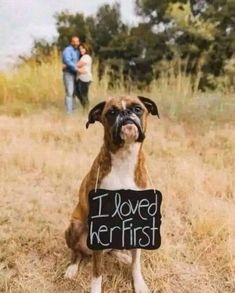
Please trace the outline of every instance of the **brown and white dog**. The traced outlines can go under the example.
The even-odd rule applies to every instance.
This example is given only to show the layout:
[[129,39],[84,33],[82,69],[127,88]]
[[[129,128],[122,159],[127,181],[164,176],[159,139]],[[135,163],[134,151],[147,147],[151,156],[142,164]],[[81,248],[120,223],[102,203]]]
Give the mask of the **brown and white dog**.
[[[92,251],[88,249],[86,242],[87,241],[88,229],[87,219],[88,215],[88,192],[96,187],[97,175],[99,172],[97,187],[110,190],[127,189],[139,190],[147,188],[147,174],[144,157],[142,150],[142,145],[145,135],[147,124],[147,117],[149,113],[159,117],[156,104],[150,99],[143,97],[135,97],[125,96],[123,97],[115,97],[109,98],[106,102],[102,102],[95,106],[89,113],[88,121],[86,127],[90,124],[98,121],[102,123],[104,128],[104,143],[89,172],[81,183],[79,194],[79,201],[72,214],[71,224],[65,233],[67,245],[72,251],[72,261],[65,274],[65,277],[70,278],[74,277],[77,272],[82,255],[89,255],[93,254],[93,274],[91,288],[91,293],[100,293],[102,286],[102,275],[103,269],[102,265],[103,251]],[[140,259],[140,249],[134,249],[131,251],[132,257],[132,272],[134,287],[136,293],[145,293],[149,291],[141,272]],[[119,251],[115,254],[122,260],[125,260],[125,256]]]

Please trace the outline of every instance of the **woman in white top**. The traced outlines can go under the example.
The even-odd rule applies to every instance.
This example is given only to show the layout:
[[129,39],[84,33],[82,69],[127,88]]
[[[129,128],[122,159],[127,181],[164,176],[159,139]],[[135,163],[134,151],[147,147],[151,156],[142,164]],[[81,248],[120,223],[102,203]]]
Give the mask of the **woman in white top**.
[[89,106],[89,99],[88,97],[89,87],[92,80],[92,75],[91,71],[92,65],[92,59],[90,55],[90,51],[88,46],[84,43],[81,43],[79,47],[80,52],[81,56],[82,56],[77,64],[78,73],[77,80],[77,94],[80,101],[83,107],[87,109]]

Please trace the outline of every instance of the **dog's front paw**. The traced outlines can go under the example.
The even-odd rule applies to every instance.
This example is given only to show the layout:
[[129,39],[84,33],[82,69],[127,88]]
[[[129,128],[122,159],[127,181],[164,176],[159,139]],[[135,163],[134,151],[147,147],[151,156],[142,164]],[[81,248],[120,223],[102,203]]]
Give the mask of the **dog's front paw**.
[[150,293],[150,292],[143,278],[139,279],[138,279],[134,281],[134,287],[135,293]]
[[73,264],[69,265],[65,273],[64,278],[68,279],[72,279],[76,276],[78,269],[78,265],[76,264]]

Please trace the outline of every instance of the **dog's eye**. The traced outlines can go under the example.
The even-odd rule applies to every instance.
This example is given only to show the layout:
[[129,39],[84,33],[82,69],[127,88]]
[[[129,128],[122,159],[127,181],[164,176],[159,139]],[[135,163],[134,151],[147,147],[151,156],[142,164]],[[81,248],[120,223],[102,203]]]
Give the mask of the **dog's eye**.
[[117,114],[117,109],[113,108],[111,109],[106,113],[110,116],[115,116],[113,115]]
[[133,109],[136,114],[141,114],[143,110],[142,109],[140,106],[135,106],[134,109]]

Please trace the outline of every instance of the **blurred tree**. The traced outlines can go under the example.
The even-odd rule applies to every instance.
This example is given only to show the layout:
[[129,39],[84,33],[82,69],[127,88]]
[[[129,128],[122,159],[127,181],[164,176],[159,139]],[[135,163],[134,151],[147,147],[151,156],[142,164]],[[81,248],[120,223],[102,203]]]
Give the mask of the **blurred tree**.
[[57,43],[59,48],[62,49],[68,45],[72,36],[79,36],[80,40],[84,42],[85,41],[89,41],[90,37],[88,26],[85,19],[84,15],[80,13],[72,14],[69,12],[65,10],[55,15],[56,23],[56,27],[58,34],[58,39]]
[[35,64],[41,65],[42,63],[46,63],[53,62],[55,58],[51,58],[56,56],[58,52],[57,43],[56,41],[50,42],[47,41],[43,39],[39,39],[41,40],[34,40],[34,41],[30,56],[26,56],[22,55],[18,56],[19,60],[19,65],[26,63],[30,64],[31,62]]
[[224,67],[226,64],[226,60],[231,59],[235,51],[235,0],[217,0],[213,1],[209,0],[207,2],[207,7],[201,14],[202,19],[210,19],[210,21],[216,24],[216,30],[214,35],[214,39],[210,46],[208,54],[208,59],[204,67],[204,73],[212,73],[217,76],[224,72]]
[[[235,0],[136,0],[136,13],[143,18],[135,27],[129,27],[121,21],[120,5],[116,3],[111,5],[105,4],[100,7],[95,15],[85,17],[80,13],[73,14],[66,11],[59,12],[55,15],[57,32],[59,36],[56,44],[61,51],[68,43],[71,35],[78,35],[81,40],[91,44],[95,56],[99,61],[99,76],[101,77],[107,64],[109,67],[110,79],[110,87],[124,79],[125,84],[129,86],[131,82],[141,87],[149,84],[153,78],[157,78],[161,75],[163,61],[178,58],[184,61],[180,63],[184,72],[196,76],[200,71],[200,80],[199,85],[202,89],[208,86],[215,87],[216,83],[212,82],[213,77],[228,72],[228,64],[232,64],[229,60],[234,56],[235,48]],[[40,40],[35,42],[32,54],[40,61],[39,55],[49,56],[55,45]]]
[[117,3],[112,4],[114,5],[105,4],[99,8],[95,16],[88,17],[87,20],[92,41],[94,50],[97,54],[102,47],[107,47],[113,39],[117,35],[127,28],[121,21],[120,9],[120,5]]
[[217,76],[223,73],[223,69],[225,64],[225,60],[231,57],[235,49],[235,1],[233,0],[183,0],[179,1],[173,0],[160,1],[156,0],[136,0],[137,14],[144,16],[145,21],[151,24],[158,35],[161,25],[168,35],[169,50],[182,58],[187,58],[187,73],[195,73],[199,69],[197,64],[200,64],[203,75],[200,83],[200,87],[209,86],[207,76],[212,74]]
[[100,7],[97,12],[94,16],[90,16],[86,19],[90,34],[91,43],[94,53],[96,57],[99,61],[99,77],[100,79],[105,71],[105,65],[110,66],[111,70],[109,71],[111,78],[110,85],[114,85],[114,80],[120,79],[122,63],[123,54],[123,50],[122,46],[128,33],[128,27],[121,22],[120,5],[117,3],[112,4],[114,5],[105,4]]

